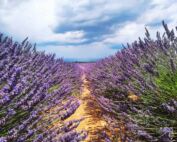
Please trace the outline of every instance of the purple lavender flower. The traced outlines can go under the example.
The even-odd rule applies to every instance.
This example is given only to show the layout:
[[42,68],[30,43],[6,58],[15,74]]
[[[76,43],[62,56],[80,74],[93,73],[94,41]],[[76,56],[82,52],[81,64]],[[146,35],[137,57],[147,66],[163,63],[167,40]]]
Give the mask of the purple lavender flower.
[[173,128],[165,127],[164,128],[160,128],[160,131],[161,135],[159,140],[162,142],[172,142],[172,140]]

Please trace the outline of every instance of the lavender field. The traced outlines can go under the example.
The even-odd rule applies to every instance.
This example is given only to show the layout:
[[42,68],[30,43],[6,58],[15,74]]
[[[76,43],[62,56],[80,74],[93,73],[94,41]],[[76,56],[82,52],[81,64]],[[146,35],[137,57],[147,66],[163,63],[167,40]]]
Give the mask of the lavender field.
[[90,142],[177,142],[177,47],[177,38],[172,30],[163,22],[163,26],[166,32],[162,36],[158,31],[155,39],[151,38],[149,31],[146,29],[145,38],[140,38],[136,41],[128,44],[114,55],[92,63],[69,63],[55,57],[55,55],[37,51],[35,45],[30,44],[27,39],[20,43],[15,41],[11,38],[0,35],[0,142],[79,142],[81,141]]

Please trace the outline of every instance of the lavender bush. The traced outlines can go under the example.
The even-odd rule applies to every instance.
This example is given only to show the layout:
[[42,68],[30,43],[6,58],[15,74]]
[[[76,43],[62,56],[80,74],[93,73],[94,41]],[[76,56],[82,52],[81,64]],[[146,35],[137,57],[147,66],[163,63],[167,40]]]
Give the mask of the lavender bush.
[[[107,112],[112,113],[117,117],[118,121],[122,122],[126,129],[127,136],[133,141],[177,141],[177,109],[176,105],[177,101],[177,38],[174,33],[174,30],[169,30],[167,25],[163,21],[163,25],[166,32],[161,36],[159,32],[157,32],[157,39],[153,41],[147,29],[145,35],[147,36],[143,39],[139,38],[139,40],[127,45],[127,46],[115,55],[101,60],[94,64],[91,72],[88,72],[88,78],[91,83],[92,93],[97,99],[100,104]],[[170,132],[161,131],[166,127],[170,129]]]
[[61,59],[55,59],[55,55],[48,55],[43,52],[37,52],[36,47],[29,43],[26,38],[22,43],[13,42],[12,38],[4,37],[0,33],[0,142],[15,142],[32,141],[36,142],[43,141],[54,141],[61,139],[58,135],[65,133],[65,139],[78,139],[78,141],[85,138],[85,132],[74,132],[74,130],[78,124],[79,120],[72,121],[68,124],[62,121],[71,115],[79,106],[79,100],[72,94],[79,94],[81,83],[80,77],[80,73],[75,64],[71,63],[66,63]]

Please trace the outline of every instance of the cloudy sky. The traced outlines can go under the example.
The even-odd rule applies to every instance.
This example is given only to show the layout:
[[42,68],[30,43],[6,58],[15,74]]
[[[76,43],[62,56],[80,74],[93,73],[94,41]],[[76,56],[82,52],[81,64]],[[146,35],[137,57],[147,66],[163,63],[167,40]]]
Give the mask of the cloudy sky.
[[29,37],[31,43],[37,43],[37,50],[44,50],[48,53],[55,53],[58,57],[62,57],[66,60],[83,61],[91,61],[112,55],[121,49],[121,44],[125,44],[128,42],[132,42],[140,37],[144,37],[144,28],[147,26],[153,38],[155,36],[155,32],[157,31],[164,32],[160,22],[163,20],[168,24],[170,28],[174,28],[177,24],[177,0],[102,0],[0,0],[0,32],[13,37],[16,41],[22,41],[25,37]]

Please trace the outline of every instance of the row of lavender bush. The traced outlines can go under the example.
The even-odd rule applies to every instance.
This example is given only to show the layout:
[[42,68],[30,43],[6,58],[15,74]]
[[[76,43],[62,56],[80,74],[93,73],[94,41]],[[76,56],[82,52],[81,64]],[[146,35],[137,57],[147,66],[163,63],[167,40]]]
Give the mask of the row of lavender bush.
[[86,132],[76,132],[75,129],[81,120],[74,120],[67,122],[63,122],[67,118],[76,110],[79,105],[78,99],[76,99],[75,94],[79,94],[81,84],[80,73],[74,63],[66,63],[61,59],[55,59],[55,55],[47,55],[43,52],[37,52],[35,47],[25,39],[22,43],[14,42],[11,38],[5,37],[0,33],[0,142],[22,142],[26,141],[43,142],[54,142],[58,141],[62,142],[71,141],[80,141],[86,137]]
[[168,142],[177,141],[177,38],[175,35],[174,30],[169,30],[166,23],[162,22],[166,32],[161,36],[159,32],[157,32],[157,39],[153,41],[147,29],[145,35],[147,36],[143,39],[139,38],[139,40],[129,44],[114,56],[109,57],[99,61],[93,65],[91,72],[88,72],[88,79],[91,83],[92,94],[96,96],[100,104],[106,111],[115,115],[120,123],[120,126],[124,125],[125,129],[125,133],[122,137],[122,141],[153,141]]

